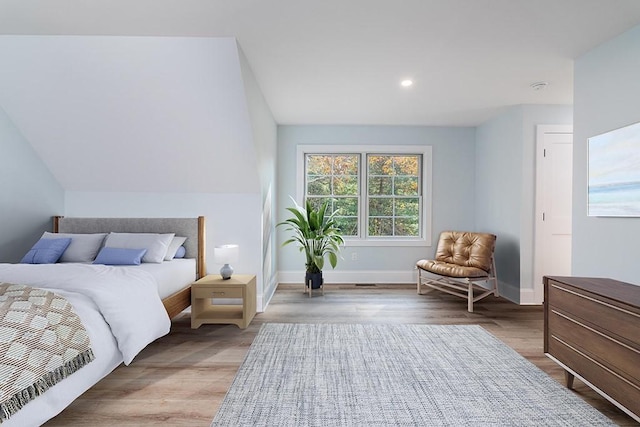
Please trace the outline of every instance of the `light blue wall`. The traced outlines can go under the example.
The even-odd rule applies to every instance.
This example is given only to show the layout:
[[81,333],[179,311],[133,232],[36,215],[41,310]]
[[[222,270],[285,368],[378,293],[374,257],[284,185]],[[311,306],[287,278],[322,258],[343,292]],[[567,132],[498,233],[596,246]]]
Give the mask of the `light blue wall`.
[[[433,256],[439,233],[444,229],[473,229],[475,224],[473,180],[475,176],[475,161],[474,128],[459,128],[404,126],[288,126],[280,125],[278,129],[278,199],[277,210],[278,222],[286,219],[289,213],[284,209],[290,205],[289,195],[296,197],[296,146],[301,145],[326,144],[355,145],[432,145],[433,171],[432,247],[347,247],[343,252],[343,259],[338,262],[337,273],[387,270],[412,273],[416,260]],[[279,249],[278,271],[304,271],[304,258],[292,244]],[[279,247],[286,237],[280,229],[277,238]],[[358,259],[353,261],[350,254],[357,250]]]
[[17,262],[38,239],[43,232],[52,229],[52,215],[62,214],[64,207],[64,194],[62,188],[2,108],[0,109],[0,262]]
[[572,124],[572,106],[521,105],[512,107],[497,117],[479,126],[476,133],[477,154],[476,171],[476,225],[478,230],[490,232],[497,235],[496,248],[496,267],[500,284],[500,292],[506,297],[514,301],[520,301],[520,294],[523,289],[533,290],[533,273],[535,193],[535,134],[537,125]]
[[476,134],[476,171],[475,180],[476,204],[475,208],[476,230],[493,233],[497,236],[495,253],[497,270],[501,293],[513,300],[519,301],[520,265],[520,230],[522,179],[522,122],[523,112],[521,107],[513,107],[508,111],[478,127]]
[[574,167],[572,265],[573,275],[607,277],[640,285],[637,266],[640,253],[637,246],[640,235],[640,218],[603,218],[587,216],[587,187],[588,183],[587,142],[589,137],[640,121],[640,43],[640,25],[630,30],[576,59],[574,77],[575,116],[574,131]]

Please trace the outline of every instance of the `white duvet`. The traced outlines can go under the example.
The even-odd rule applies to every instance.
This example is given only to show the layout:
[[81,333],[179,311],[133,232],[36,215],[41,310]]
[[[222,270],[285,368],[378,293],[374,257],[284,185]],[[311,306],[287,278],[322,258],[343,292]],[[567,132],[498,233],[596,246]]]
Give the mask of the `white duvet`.
[[120,351],[125,364],[130,364],[136,355],[151,342],[169,332],[171,322],[159,296],[154,278],[149,272],[103,265],[81,264],[0,264],[0,281],[47,289],[59,293],[63,296],[68,293],[82,294],[93,302],[108,325]]
[[46,265],[0,264],[0,281],[49,289],[67,299],[73,306],[88,332],[95,360],[57,384],[27,405],[0,425],[8,427],[17,426],[39,426],[59,413],[73,401],[123,362],[128,365],[146,345],[169,332],[170,321],[158,294],[156,280],[149,272],[124,268],[86,264],[54,264]]

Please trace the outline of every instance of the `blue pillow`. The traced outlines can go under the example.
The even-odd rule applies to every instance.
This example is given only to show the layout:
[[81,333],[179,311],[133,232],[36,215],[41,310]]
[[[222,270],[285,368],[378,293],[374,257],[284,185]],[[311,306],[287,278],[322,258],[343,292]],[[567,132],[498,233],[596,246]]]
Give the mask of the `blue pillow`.
[[25,255],[19,263],[36,264],[49,264],[56,263],[67,248],[71,242],[72,238],[59,238],[55,239],[40,239]]
[[147,250],[146,248],[140,249],[121,248],[107,247],[103,247],[92,264],[119,265],[139,265]]
[[184,257],[186,254],[186,250],[184,246],[180,246],[176,252],[176,253],[174,256],[174,258],[184,258]]

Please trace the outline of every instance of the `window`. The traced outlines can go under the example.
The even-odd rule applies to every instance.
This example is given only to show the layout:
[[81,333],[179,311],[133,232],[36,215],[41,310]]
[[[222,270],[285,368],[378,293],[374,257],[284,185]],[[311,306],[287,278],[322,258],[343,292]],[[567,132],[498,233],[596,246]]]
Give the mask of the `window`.
[[306,168],[305,177],[305,197],[317,206],[329,198],[331,212],[338,210],[336,221],[344,236],[357,236],[358,232],[360,181],[359,177],[360,159],[359,154],[305,154]]
[[317,205],[329,199],[331,211],[339,211],[336,218],[348,245],[397,246],[430,245],[431,169],[431,148],[422,146],[393,146],[375,147],[347,146],[298,146],[298,200],[304,202],[305,198]]
[[367,154],[367,161],[367,203],[368,207],[367,226],[368,236],[393,236],[420,237],[420,202],[421,196],[420,173],[421,155],[413,155]]

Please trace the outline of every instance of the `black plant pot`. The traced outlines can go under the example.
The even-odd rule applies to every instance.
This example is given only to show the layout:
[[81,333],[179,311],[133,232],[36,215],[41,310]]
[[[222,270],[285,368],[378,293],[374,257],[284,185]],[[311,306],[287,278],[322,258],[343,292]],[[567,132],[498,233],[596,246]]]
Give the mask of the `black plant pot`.
[[323,281],[322,272],[314,273],[306,272],[305,279],[305,283],[307,287],[311,286],[311,289],[319,289],[322,285]]

